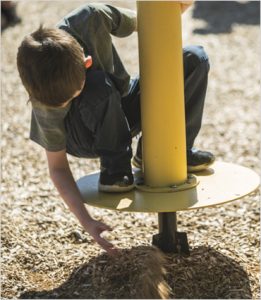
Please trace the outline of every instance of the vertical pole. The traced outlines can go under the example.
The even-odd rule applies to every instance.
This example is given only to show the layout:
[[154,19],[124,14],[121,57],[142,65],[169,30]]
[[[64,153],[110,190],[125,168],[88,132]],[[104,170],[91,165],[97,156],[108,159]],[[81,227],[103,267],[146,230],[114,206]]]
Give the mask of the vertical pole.
[[[140,68],[142,129],[143,141],[143,167],[145,184],[152,187],[163,187],[183,183],[187,177],[185,118],[184,93],[183,59],[182,46],[181,21],[181,9],[180,4],[174,1],[137,1],[138,15],[138,33]],[[189,253],[189,251],[186,234],[177,232],[177,227],[176,212],[171,213],[159,213],[159,234],[153,236],[153,244],[157,246],[162,250],[166,252],[178,252]]]
[[164,252],[180,253],[188,255],[190,254],[188,242],[186,232],[177,232],[177,219],[176,212],[169,213],[158,213],[159,229],[159,234],[153,235],[153,244],[159,248]]
[[159,229],[159,233],[163,233],[167,232],[171,227],[171,233],[169,233],[169,235],[173,235],[173,239],[175,239],[175,237],[172,233],[177,231],[177,222],[176,213],[159,213],[158,215]]
[[174,1],[137,1],[138,15],[138,33],[140,64],[141,84],[141,102],[143,145],[143,163],[145,184],[154,187],[162,187],[181,183],[185,181],[187,176],[186,159],[185,120],[183,64],[181,27],[181,11],[180,4]]

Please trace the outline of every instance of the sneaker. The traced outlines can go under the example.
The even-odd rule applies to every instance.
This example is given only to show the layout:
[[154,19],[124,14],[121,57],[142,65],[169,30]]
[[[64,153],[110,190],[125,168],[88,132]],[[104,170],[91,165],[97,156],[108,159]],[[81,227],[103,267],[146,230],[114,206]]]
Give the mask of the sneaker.
[[213,164],[215,160],[215,156],[211,153],[207,151],[202,151],[195,148],[191,148],[193,149],[187,151],[187,168],[188,172],[197,172],[202,171],[206,169],[211,165]]
[[118,173],[110,175],[108,173],[106,170],[102,170],[100,174],[99,185],[99,191],[111,193],[116,192],[116,193],[125,192],[132,190],[134,187],[134,180],[133,175],[131,172],[127,173]]
[[[208,168],[215,161],[215,157],[212,153],[205,151],[197,150],[196,148],[192,148],[192,149],[187,151],[187,168],[188,172],[197,172],[202,171]],[[132,164],[137,168],[142,169],[142,152],[141,139],[140,137],[137,148],[136,153],[132,160]]]

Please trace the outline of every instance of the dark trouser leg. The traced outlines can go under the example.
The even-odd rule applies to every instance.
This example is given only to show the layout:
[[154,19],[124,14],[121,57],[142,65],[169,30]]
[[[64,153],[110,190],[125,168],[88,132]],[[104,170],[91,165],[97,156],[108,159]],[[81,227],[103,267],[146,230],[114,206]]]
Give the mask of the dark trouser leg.
[[185,91],[185,101],[186,123],[186,134],[187,148],[188,150],[192,148],[196,137],[198,134],[201,127],[202,118],[203,114],[204,102],[206,94],[208,78],[209,64],[207,55],[204,50],[201,46],[188,46],[183,49],[184,69]]
[[[204,104],[206,93],[208,78],[209,64],[207,55],[201,46],[188,46],[183,49],[184,69],[185,104],[186,120],[186,134],[187,148],[188,150],[193,147],[194,141],[199,132],[201,126]],[[131,84],[128,96],[122,99],[122,106],[131,128],[133,135],[135,135],[141,130],[140,101],[140,91],[139,80],[137,77]],[[141,149],[139,149],[139,154],[141,157]],[[140,147],[141,143],[139,143]]]
[[131,79],[131,81],[128,94],[127,96],[122,98],[122,108],[128,121],[130,129],[132,136],[136,136],[141,130],[141,119],[140,98],[140,90],[139,77],[134,78],[136,79]]
[[100,157],[101,161],[101,166],[106,169],[109,174],[113,174],[121,172],[129,172],[131,167],[130,160],[132,156],[131,143],[131,136],[127,120],[121,106],[121,98],[118,92],[109,78],[103,71],[88,71],[86,78],[86,85],[81,95],[76,99],[72,101],[72,105],[65,121],[65,126],[67,133],[67,152],[78,157]]
[[131,135],[127,120],[121,106],[119,95],[118,94],[118,99],[114,94],[108,99],[108,103],[102,123],[98,129],[98,134],[96,139],[95,144],[96,153],[100,156],[101,160],[101,166],[107,170],[108,174],[122,173],[131,172],[131,165],[130,161],[132,156],[131,139]]
[[80,109],[81,105],[81,99],[76,99],[72,101],[71,107],[65,119],[65,126],[67,137],[66,152],[74,156],[81,158],[96,158],[97,156],[94,150],[94,133],[84,123]]

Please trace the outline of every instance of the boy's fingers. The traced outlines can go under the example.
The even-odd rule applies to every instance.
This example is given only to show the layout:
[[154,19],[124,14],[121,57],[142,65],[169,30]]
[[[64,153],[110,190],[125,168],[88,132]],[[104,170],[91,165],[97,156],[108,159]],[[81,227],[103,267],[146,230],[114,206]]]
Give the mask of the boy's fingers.
[[107,231],[112,231],[113,229],[109,226],[105,224],[101,224],[99,228],[100,232]]
[[118,251],[117,250],[112,243],[111,243],[104,239],[100,237],[95,241],[104,249],[104,250],[108,252],[108,254],[112,255],[116,255]]
[[106,225],[104,226],[104,230],[112,231],[113,230],[110,226]]
[[103,238],[99,236],[100,237],[96,238],[96,242],[106,250],[106,249],[113,248],[114,246],[114,245]]
[[112,231],[113,229],[109,226],[101,222],[97,221],[95,221],[93,228],[95,230],[89,231],[90,234],[97,243],[105,250],[111,255],[115,255],[117,251],[117,250],[114,245],[101,236],[101,234],[105,231]]

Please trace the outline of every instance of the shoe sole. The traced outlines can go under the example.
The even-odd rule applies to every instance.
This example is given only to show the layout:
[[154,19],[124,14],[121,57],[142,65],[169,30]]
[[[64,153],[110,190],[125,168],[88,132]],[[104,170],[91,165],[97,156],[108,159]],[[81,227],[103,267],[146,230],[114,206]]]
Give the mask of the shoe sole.
[[212,162],[203,164],[196,166],[187,166],[187,171],[190,173],[203,171],[210,167],[214,162],[214,159]]
[[[214,163],[215,159],[212,159],[214,160],[208,163],[203,164],[195,166],[187,166],[187,170],[189,173],[192,172],[198,172],[202,171],[206,169]],[[142,169],[140,160],[135,157],[132,160],[132,165],[137,168],[140,169]]]
[[133,189],[134,189],[135,185],[134,184],[127,186],[122,187],[117,185],[104,185],[100,183],[99,182],[98,188],[100,192],[113,193],[118,193],[130,191]]

